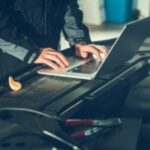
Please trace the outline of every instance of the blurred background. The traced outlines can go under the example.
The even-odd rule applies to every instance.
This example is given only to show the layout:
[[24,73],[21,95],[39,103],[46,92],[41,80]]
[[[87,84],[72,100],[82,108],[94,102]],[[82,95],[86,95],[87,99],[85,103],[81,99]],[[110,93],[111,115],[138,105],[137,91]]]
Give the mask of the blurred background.
[[[84,22],[88,27],[90,31],[90,34],[92,41],[103,40],[112,38],[120,36],[120,32],[126,23],[127,23],[134,20],[150,16],[150,0],[101,0],[78,0],[80,8],[83,12],[84,16]],[[61,45],[61,49],[64,49],[70,46],[67,43],[62,34]]]

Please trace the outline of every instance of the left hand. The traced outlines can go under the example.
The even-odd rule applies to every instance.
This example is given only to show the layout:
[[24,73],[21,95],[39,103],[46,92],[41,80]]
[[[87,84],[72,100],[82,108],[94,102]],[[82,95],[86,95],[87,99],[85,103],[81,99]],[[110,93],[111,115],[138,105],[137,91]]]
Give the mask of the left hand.
[[77,44],[76,46],[75,44],[76,56],[83,58],[88,58],[90,54],[91,55],[93,55],[97,58],[95,59],[101,60],[105,59],[108,53],[108,51],[106,47],[104,46],[92,44],[83,45],[81,44]]

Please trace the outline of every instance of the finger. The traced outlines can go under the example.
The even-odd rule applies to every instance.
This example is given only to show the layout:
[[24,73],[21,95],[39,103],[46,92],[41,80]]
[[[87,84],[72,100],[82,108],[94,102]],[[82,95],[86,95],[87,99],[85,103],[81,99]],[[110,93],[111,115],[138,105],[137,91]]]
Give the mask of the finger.
[[83,58],[87,58],[88,57],[88,53],[86,52],[81,52],[81,57]]
[[58,69],[58,65],[52,62],[45,58],[41,58],[34,61],[35,64],[45,64],[53,69]]
[[61,53],[59,52],[51,51],[50,54],[57,56],[61,62],[64,62],[62,63],[66,66],[69,66],[69,62],[67,58]]
[[75,46],[75,50],[76,56],[83,58],[87,58],[88,57],[88,53],[86,51],[85,53],[83,49],[84,45],[78,44],[76,45]]
[[59,68],[59,67],[56,63],[52,63],[54,62],[47,60],[49,59],[43,59],[42,63],[47,65],[53,69],[55,70]]
[[105,57],[108,55],[108,50],[105,46],[97,45],[93,45],[95,44],[91,45],[96,48],[98,50],[103,53]]
[[88,57],[88,53],[87,52],[79,51],[81,50],[76,50],[76,55],[79,57],[83,58],[87,58]]
[[100,55],[99,57],[97,50],[92,47],[89,45],[83,45],[85,46],[81,45],[83,46],[78,46],[76,50],[77,54],[77,56],[79,56],[83,58],[87,58],[89,54],[95,54],[97,58],[98,57],[99,59]]
[[84,52],[88,53],[87,54],[91,53],[89,54],[96,55],[94,56],[98,59],[101,59],[101,57],[98,50],[97,49],[93,47],[88,45],[89,46],[86,46],[82,47],[81,51]]
[[43,50],[42,48],[42,53],[45,54],[49,54],[50,55],[51,54],[56,55],[62,60],[65,65],[65,66],[69,66],[69,62],[67,58],[61,53],[51,48],[44,48]]
[[53,61],[61,67],[63,68],[66,67],[66,63],[65,65],[64,62],[56,55],[46,53],[48,54],[44,55],[45,58],[50,61]]
[[[69,63],[67,59],[62,53],[58,52],[57,51],[50,48],[45,48],[43,52],[44,55],[47,59],[51,59],[57,63],[62,67],[70,66],[69,65]],[[54,56],[56,57],[51,57],[51,55]]]

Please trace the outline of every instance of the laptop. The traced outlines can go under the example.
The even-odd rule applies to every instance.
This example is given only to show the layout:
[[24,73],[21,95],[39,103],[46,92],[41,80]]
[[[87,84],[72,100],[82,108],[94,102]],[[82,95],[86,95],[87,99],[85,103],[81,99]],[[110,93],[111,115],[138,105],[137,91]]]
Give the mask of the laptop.
[[76,56],[72,56],[68,58],[70,63],[70,66],[66,68],[62,68],[55,70],[53,70],[49,68],[42,68],[37,71],[39,74],[55,76],[73,78],[91,80],[98,76],[111,73],[114,70],[118,68],[124,64],[130,59],[131,59],[138,50],[143,43],[146,38],[150,36],[150,16],[146,18],[137,20],[129,23],[124,26],[120,35],[109,50],[108,55],[103,61],[98,61],[92,57],[87,59],[85,59],[77,58]]

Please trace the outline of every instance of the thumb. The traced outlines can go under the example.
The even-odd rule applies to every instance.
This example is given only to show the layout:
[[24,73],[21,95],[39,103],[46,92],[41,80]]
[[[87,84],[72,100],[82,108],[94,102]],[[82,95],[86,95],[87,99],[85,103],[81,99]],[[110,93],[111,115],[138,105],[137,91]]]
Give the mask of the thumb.
[[82,58],[87,58],[88,57],[88,53],[86,52],[82,52],[80,53]]

